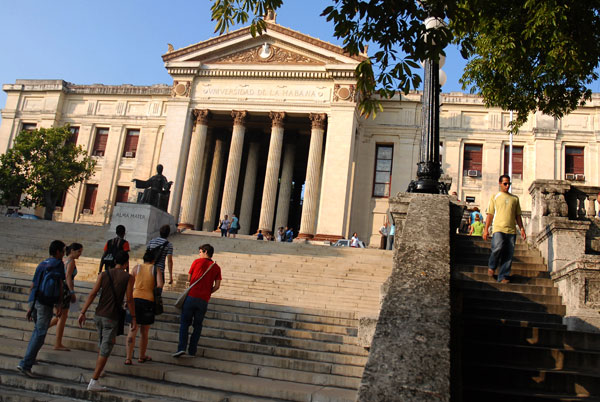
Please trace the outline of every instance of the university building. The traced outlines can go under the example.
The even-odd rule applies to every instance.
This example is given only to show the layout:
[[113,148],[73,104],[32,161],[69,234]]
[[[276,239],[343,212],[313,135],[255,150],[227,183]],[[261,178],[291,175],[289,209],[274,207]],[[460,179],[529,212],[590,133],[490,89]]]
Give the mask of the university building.
[[[54,219],[71,222],[108,223],[115,203],[136,200],[138,192],[131,179],[148,179],[162,163],[165,177],[173,181],[169,210],[181,226],[202,230],[215,230],[220,217],[234,213],[240,218],[241,233],[270,232],[281,226],[292,226],[302,238],[321,240],[347,238],[357,231],[361,239],[374,246],[380,241],[378,231],[385,218],[390,194],[405,191],[410,180],[415,178],[421,130],[421,93],[415,92],[382,101],[384,110],[373,119],[360,117],[353,70],[365,56],[350,57],[341,48],[277,24],[272,18],[264,35],[252,38],[248,27],[176,50],[171,45],[162,60],[173,79],[172,85],[135,86],[78,85],[59,80],[20,80],[2,87],[8,96],[0,127],[0,152],[6,152],[20,130],[70,124],[76,142],[98,161],[94,177],[66,192]],[[461,93],[441,94],[440,141],[443,173],[452,179],[451,191],[484,210],[491,195],[497,191],[498,176],[508,171],[508,111],[485,107],[480,97]],[[513,192],[520,197],[523,211],[532,210],[528,187],[534,179],[563,179],[599,186],[600,96],[596,96],[586,105],[560,120],[538,113],[532,116],[514,139],[513,170]]]

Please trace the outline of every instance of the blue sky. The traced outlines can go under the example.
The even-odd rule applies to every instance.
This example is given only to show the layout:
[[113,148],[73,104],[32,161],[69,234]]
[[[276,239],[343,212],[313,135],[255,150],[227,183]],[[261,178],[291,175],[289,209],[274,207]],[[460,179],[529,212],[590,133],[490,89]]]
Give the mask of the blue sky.
[[[213,37],[215,24],[210,19],[210,6],[212,2],[208,0],[185,1],[181,0],[160,1],[156,0],[105,0],[101,1],[79,0],[0,0],[2,19],[0,26],[0,36],[3,40],[3,53],[0,62],[0,83],[14,83],[16,79],[60,79],[79,84],[103,83],[109,85],[131,84],[138,85],[147,85],[172,82],[163,65],[161,57],[167,50],[167,43],[172,43],[176,49]],[[320,16],[321,11],[330,4],[330,0],[287,0],[278,12],[277,23],[315,37],[340,45],[341,41],[332,37],[333,26]],[[464,61],[455,49],[447,49],[448,57],[443,69],[449,77],[443,92],[462,90],[458,81],[464,67]],[[5,107],[6,95],[2,90],[0,94],[0,109]],[[594,83],[593,87],[594,93],[600,91],[600,84]]]
[[[0,26],[0,36],[3,40],[3,53],[0,64],[0,84],[14,83],[16,79],[60,79],[79,84],[103,83],[109,85],[129,84],[144,85],[173,82],[162,65],[161,55],[167,51],[167,43],[172,43],[176,49],[213,37],[215,24],[210,19],[210,6],[212,2],[208,0],[193,1],[173,0],[168,1],[114,0],[93,1],[81,0],[0,0],[2,19]],[[320,16],[321,11],[329,4],[330,0],[288,0],[278,12],[277,23],[338,45],[342,42],[332,37],[333,26]],[[461,90],[458,81],[464,64],[459,55],[449,56],[444,69],[448,76],[448,83],[443,87],[444,92]],[[0,95],[0,108],[5,108],[6,94],[2,91]]]

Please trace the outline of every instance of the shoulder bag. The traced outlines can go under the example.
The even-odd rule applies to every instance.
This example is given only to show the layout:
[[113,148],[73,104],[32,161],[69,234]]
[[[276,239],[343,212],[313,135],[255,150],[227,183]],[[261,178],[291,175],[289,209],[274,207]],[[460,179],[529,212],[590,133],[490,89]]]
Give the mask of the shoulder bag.
[[164,310],[164,308],[162,296],[162,289],[157,287],[157,274],[158,270],[155,265],[153,269],[154,273],[155,285],[153,290],[154,300],[154,314],[157,315],[163,314]]
[[209,267],[202,275],[201,277],[192,284],[180,295],[175,304],[175,307],[180,310],[182,310],[184,304],[189,292],[196,284],[200,282],[203,278],[211,269],[215,264],[215,262],[213,262]]

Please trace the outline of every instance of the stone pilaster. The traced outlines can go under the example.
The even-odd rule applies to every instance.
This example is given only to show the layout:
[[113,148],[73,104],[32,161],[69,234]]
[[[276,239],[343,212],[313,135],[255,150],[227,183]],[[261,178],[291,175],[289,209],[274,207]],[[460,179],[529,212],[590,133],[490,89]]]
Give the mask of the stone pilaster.
[[276,230],[280,227],[284,227],[288,225],[289,207],[290,203],[293,175],[293,170],[295,155],[295,148],[294,144],[287,144],[285,148],[281,178],[279,196],[277,206],[275,230]]
[[193,229],[197,218],[201,176],[202,176],[202,166],[207,137],[209,112],[208,110],[193,110],[196,121],[195,130],[192,136],[189,152],[182,198],[180,220],[178,226]]
[[226,174],[220,213],[220,217],[234,213],[239,177],[240,166],[242,157],[245,129],[245,120],[247,116],[247,111],[232,111],[232,116],[234,119],[234,123]]
[[259,228],[266,234],[272,234],[272,229],[277,193],[278,181],[280,164],[284,133],[284,126],[285,112],[271,112],[270,117],[272,121],[272,126],[269,149],[261,207],[259,223]]
[[301,220],[299,238],[304,239],[314,238],[318,202],[319,198],[319,187],[321,172],[321,164],[325,123],[326,119],[326,114],[315,114],[311,113],[309,116],[312,124],[311,134],[304,193],[304,197]]
[[239,216],[240,234],[249,234],[252,215],[253,204],[255,192],[256,177],[257,171],[258,157],[261,143],[253,142],[250,144],[245,173],[243,193],[241,204],[241,208]]
[[224,147],[223,140],[219,139],[216,139],[213,161],[210,175],[208,192],[207,196],[206,205],[202,230],[205,231],[213,231],[214,229],[215,217],[217,210],[219,191],[219,186],[221,181],[222,169],[222,163]]

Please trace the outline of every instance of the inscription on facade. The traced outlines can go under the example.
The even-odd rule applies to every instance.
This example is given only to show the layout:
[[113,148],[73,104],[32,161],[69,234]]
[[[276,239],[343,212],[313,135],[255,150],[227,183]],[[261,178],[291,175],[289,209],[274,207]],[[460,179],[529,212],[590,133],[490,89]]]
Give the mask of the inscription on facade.
[[269,99],[288,99],[318,101],[325,101],[329,100],[330,89],[325,87],[291,86],[266,88],[258,85],[255,86],[245,85],[246,86],[224,87],[202,86],[197,93],[200,98],[217,99],[221,98],[254,99],[260,100]]

